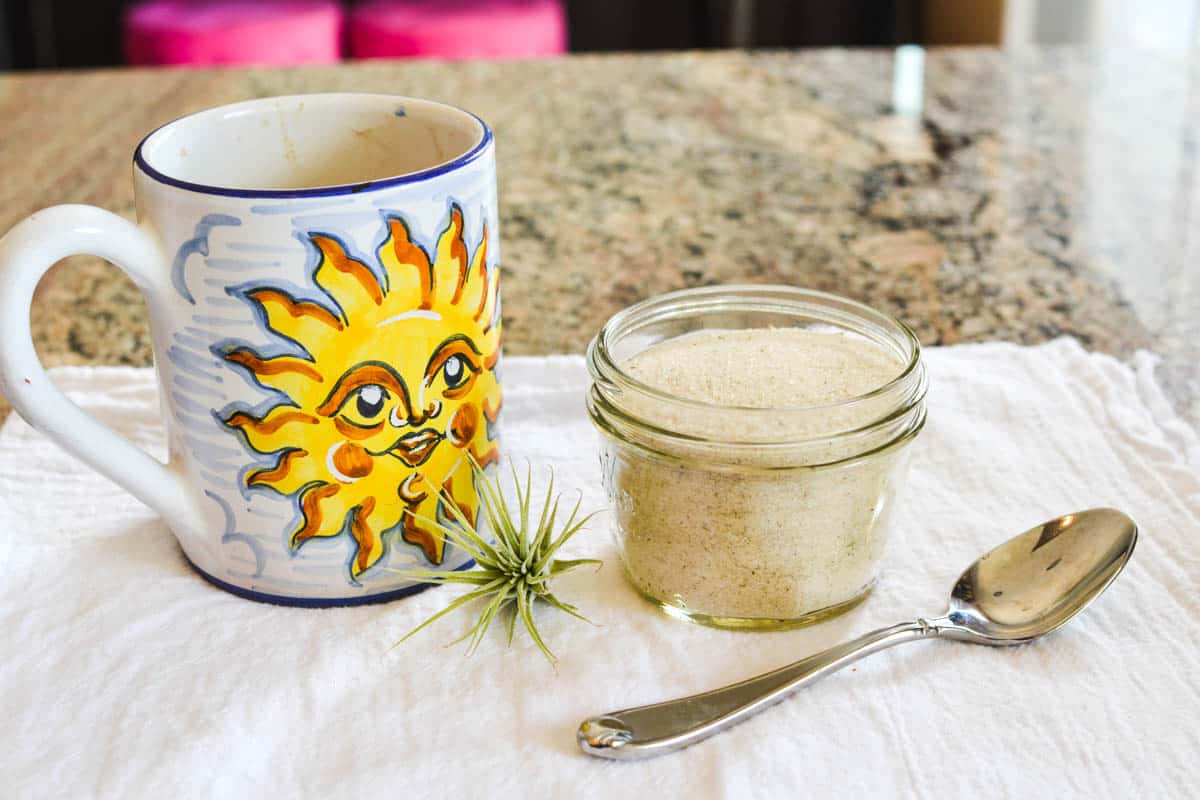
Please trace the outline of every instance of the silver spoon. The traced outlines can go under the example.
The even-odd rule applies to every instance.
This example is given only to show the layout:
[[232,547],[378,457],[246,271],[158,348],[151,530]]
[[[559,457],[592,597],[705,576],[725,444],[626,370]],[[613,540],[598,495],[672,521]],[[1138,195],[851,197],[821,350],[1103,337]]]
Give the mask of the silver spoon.
[[976,561],[959,578],[951,593],[948,612],[944,616],[885,627],[768,673],[723,688],[685,698],[618,711],[584,720],[576,736],[584,753],[608,759],[634,760],[679,750],[739,723],[804,686],[868,655],[901,643],[938,636],[985,645],[1014,645],[1029,642],[1062,626],[1096,598],[1124,568],[1137,542],[1137,525],[1124,513],[1111,509],[1093,509],[1053,519],[1005,542]]

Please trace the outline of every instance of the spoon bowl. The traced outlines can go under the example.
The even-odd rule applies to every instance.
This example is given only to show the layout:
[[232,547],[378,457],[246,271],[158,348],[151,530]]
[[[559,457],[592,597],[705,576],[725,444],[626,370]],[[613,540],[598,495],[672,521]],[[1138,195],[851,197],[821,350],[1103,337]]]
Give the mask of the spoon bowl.
[[582,722],[576,738],[584,753],[608,759],[640,759],[680,749],[736,724],[808,684],[870,654],[904,642],[936,637],[1000,646],[1025,643],[1056,630],[1085,608],[1116,578],[1130,558],[1137,541],[1137,525],[1121,511],[1101,508],[1065,515],[1036,526],[986,553],[961,574],[952,590],[947,613],[939,618],[919,619],[880,629],[760,676],[702,694],[597,716]]
[[951,638],[993,645],[1022,644],[1057,629],[1079,613],[1115,579],[1131,556],[1137,539],[1137,527],[1131,518],[1118,510],[1101,508],[1068,515],[1041,524],[1013,538],[985,554],[963,572],[952,589],[948,614],[940,633]]

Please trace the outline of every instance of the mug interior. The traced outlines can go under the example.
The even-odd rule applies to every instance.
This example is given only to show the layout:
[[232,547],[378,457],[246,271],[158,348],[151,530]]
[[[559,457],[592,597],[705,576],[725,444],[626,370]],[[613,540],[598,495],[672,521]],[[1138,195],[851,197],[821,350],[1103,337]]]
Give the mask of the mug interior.
[[388,95],[347,93],[286,96],[254,100],[202,111],[171,122],[148,135],[139,146],[134,162],[154,179],[202,191],[289,192],[318,191],[417,177],[467,161],[483,149],[491,134],[481,119],[464,110],[432,101]]

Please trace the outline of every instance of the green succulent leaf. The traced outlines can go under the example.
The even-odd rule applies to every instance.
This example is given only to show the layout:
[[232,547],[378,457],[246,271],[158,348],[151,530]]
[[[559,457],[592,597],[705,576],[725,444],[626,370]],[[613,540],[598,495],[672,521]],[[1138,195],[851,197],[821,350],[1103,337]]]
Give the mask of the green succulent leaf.
[[[400,575],[433,584],[461,583],[474,587],[413,629],[392,646],[398,646],[435,621],[476,600],[484,605],[474,625],[451,644],[466,642],[468,655],[476,650],[496,617],[506,614],[507,641],[511,645],[519,622],[551,664],[557,661],[537,630],[534,613],[539,602],[590,623],[574,606],[555,597],[549,587],[550,580],[580,566],[603,564],[599,559],[555,559],[554,554],[587,524],[594,514],[579,517],[580,501],[576,502],[566,522],[556,527],[559,516],[559,499],[554,493],[553,471],[545,497],[539,504],[532,501],[532,469],[527,467],[524,479],[510,466],[515,493],[515,509],[507,501],[497,479],[490,476],[472,459],[471,463],[480,502],[480,515],[495,538],[489,543],[447,493],[443,493],[444,506],[450,523],[419,517],[419,521],[441,532],[447,540],[476,560],[474,569],[450,572],[427,569],[391,569]],[[535,524],[531,513],[541,505]]]
[[602,561],[595,559],[577,559],[573,560],[554,560],[549,563],[549,576],[556,576],[581,566],[589,564],[601,565]]

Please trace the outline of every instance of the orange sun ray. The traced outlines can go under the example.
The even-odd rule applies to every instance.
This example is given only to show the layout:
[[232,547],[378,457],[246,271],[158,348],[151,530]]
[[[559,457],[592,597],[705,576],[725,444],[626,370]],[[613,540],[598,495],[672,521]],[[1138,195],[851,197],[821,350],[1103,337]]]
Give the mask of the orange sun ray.
[[[456,505],[459,511],[466,520],[467,524],[473,527],[475,523],[474,509],[469,506],[464,507],[458,505],[454,498],[462,495],[463,493],[455,491],[455,476],[452,474],[447,476],[442,485],[442,490],[441,497],[443,498],[442,505],[444,505],[447,501]],[[473,482],[474,477],[469,474],[463,479],[468,482]],[[473,492],[475,488],[473,484],[468,488]]]
[[499,448],[494,445],[490,445],[487,449],[482,452],[478,452],[472,451],[472,456],[481,468],[487,467],[491,464],[498,463],[500,457]]
[[492,330],[499,293],[501,274],[498,268],[489,277],[489,284],[485,291],[482,304],[475,315],[475,320],[481,324],[483,333],[487,333]]
[[408,511],[403,516],[402,539],[406,542],[420,547],[429,561],[439,565],[442,561],[445,543],[442,534],[434,530],[428,530],[423,523],[416,519],[413,511]]
[[226,424],[237,427],[252,426],[257,434],[268,435],[276,433],[283,427],[294,423],[315,424],[319,422],[318,418],[304,412],[292,410],[286,407],[277,407],[261,418],[256,418],[244,412],[236,412],[226,419]]
[[490,423],[494,424],[497,422],[502,405],[502,399],[498,398],[493,404],[491,398],[484,398],[482,406],[485,417]]
[[260,452],[272,452],[288,447],[297,440],[303,438],[306,427],[319,424],[320,420],[311,414],[296,410],[288,406],[275,406],[261,418],[242,411],[233,412],[225,421],[225,425],[239,429],[247,440],[253,439],[254,447]]
[[323,502],[335,498],[341,487],[337,485],[320,483],[310,486],[303,492],[301,503],[302,522],[291,535],[292,548],[296,548],[312,537],[331,537],[340,534],[344,524],[344,515],[329,512],[331,503]]
[[268,488],[281,494],[288,495],[305,489],[319,480],[319,473],[314,468],[308,452],[301,448],[288,448],[283,451],[275,466],[254,470],[248,473],[245,479],[247,486]]
[[247,297],[261,309],[268,327],[276,333],[296,342],[310,352],[318,347],[332,335],[345,329],[342,321],[324,307],[314,302],[297,300],[282,291],[268,288],[261,288],[245,293]]
[[364,295],[376,306],[381,304],[385,295],[384,289],[369,268],[363,263],[347,254],[343,245],[336,238],[314,233],[308,238],[321,254],[321,260],[314,274],[314,280],[343,310],[343,316],[347,306],[354,306],[358,298]]
[[468,259],[467,248],[463,238],[464,221],[462,211],[456,206],[452,206],[449,223],[440,236],[437,246],[433,289],[437,293],[439,302],[456,304],[460,302],[468,270]]
[[357,548],[352,561],[352,576],[356,579],[382,557],[384,550],[379,517],[375,515],[376,497],[364,498],[362,505],[355,509],[351,517],[350,533],[356,544]]
[[[402,301],[404,305],[423,310],[433,308],[433,278],[431,262],[424,249],[412,241],[407,225],[399,217],[391,217],[387,219],[388,236],[378,249],[377,254],[391,285],[395,287],[409,287]],[[415,284],[411,282],[415,277]]]
[[248,370],[257,382],[266,387],[278,390],[292,397],[305,392],[310,385],[323,383],[324,378],[314,365],[304,359],[292,356],[280,356],[264,359],[249,349],[239,347],[225,353],[223,358]]
[[463,307],[473,314],[476,321],[482,313],[487,302],[489,286],[489,277],[486,264],[486,260],[488,245],[488,229],[485,223],[483,228],[482,237],[471,262],[460,302]]

